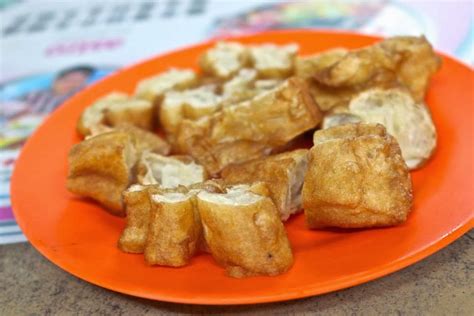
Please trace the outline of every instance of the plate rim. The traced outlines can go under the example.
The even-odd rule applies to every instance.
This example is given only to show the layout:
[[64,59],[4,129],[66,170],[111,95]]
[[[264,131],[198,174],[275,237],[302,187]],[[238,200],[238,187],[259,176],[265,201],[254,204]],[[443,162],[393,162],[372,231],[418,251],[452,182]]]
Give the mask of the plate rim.
[[[32,246],[49,261],[71,275],[92,284],[118,293],[155,300],[177,303],[208,305],[234,305],[257,304],[292,300],[314,296],[341,290],[371,281],[398,271],[416,263],[449,245],[474,227],[474,217],[467,218],[446,234],[417,251],[411,254],[381,266],[363,272],[356,278],[344,278],[331,282],[326,285],[314,284],[279,294],[261,295],[257,297],[218,298],[206,297],[180,298],[163,294],[150,294],[123,289],[119,290],[111,286],[99,283],[70,269],[68,264],[56,263],[38,240],[31,241],[25,230],[25,225],[22,218],[17,216],[19,212],[17,208],[19,197],[15,192],[20,180],[18,175],[20,167],[25,159],[25,150],[38,136],[40,129],[47,125],[52,116],[58,112],[66,111],[66,104],[73,102],[83,94],[101,83],[140,65],[181,51],[211,44],[219,40],[239,40],[252,37],[276,34],[310,33],[317,34],[334,34],[363,37],[373,40],[380,40],[386,37],[353,32],[323,29],[287,29],[283,30],[273,30],[242,35],[207,39],[190,45],[186,45],[145,58],[126,66],[90,85],[66,101],[53,113],[48,116],[26,141],[15,164],[10,183],[11,193],[11,206],[16,222]],[[436,50],[436,53],[457,63],[472,72],[474,71],[468,64],[449,54]]]

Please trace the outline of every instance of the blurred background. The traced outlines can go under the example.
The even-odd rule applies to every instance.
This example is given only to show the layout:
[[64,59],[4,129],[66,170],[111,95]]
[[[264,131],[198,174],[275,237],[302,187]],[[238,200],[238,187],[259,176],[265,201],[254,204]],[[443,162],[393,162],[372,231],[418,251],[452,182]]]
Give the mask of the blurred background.
[[125,66],[151,56],[211,38],[222,38],[274,29],[301,28],[343,30],[386,36],[397,35],[425,35],[438,50],[456,57],[472,66],[474,62],[474,44],[473,1],[423,0],[414,1],[366,0],[253,1],[249,0],[162,0],[158,1],[132,0],[58,0],[54,1],[38,0],[0,0],[0,208],[0,244],[26,241],[15,222],[10,205],[9,184],[15,160],[22,146],[28,137],[41,122],[67,99],[91,83]]

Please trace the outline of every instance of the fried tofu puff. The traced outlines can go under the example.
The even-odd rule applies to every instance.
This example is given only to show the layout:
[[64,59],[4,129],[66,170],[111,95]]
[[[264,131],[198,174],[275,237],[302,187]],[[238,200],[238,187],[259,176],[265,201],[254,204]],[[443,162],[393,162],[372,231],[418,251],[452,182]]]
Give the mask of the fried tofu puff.
[[181,125],[177,139],[177,150],[192,156],[212,175],[217,174],[228,165],[241,163],[266,156],[274,149],[282,146],[306,131],[315,127],[321,121],[321,113],[309,94],[307,86],[300,78],[290,78],[275,89],[260,94],[250,100],[242,102],[233,106],[226,107],[210,116],[204,117],[197,121],[184,120]]
[[353,99],[349,105],[349,112],[363,121],[367,123],[378,123],[384,125],[388,133],[396,138],[400,146],[402,153],[404,159],[410,169],[416,169],[423,165],[432,155],[435,150],[437,141],[437,133],[429,111],[424,103],[415,101],[408,91],[397,89],[384,90],[378,89],[372,89],[362,93]]
[[145,186],[136,184],[133,185],[123,192],[123,198],[126,214],[126,226],[121,235],[118,244],[119,249],[125,252],[132,253],[143,253],[144,251],[148,235],[150,219],[151,207],[150,194],[156,194],[162,191],[158,185],[151,185]]
[[309,165],[303,185],[303,206],[308,227],[314,229],[328,227],[355,228],[362,228],[397,225],[405,221],[411,209],[412,203],[412,184],[408,169],[401,155],[400,148],[393,137],[385,133],[382,125],[350,124],[317,131],[314,136],[315,144],[310,151]]
[[95,132],[103,126],[116,126],[120,124],[127,123],[145,129],[152,129],[153,123],[153,105],[148,101],[130,98],[128,95],[114,92],[98,100],[93,104],[85,109],[80,118],[77,125],[77,130],[81,135],[86,136],[90,135]]
[[299,49],[298,45],[293,44],[282,46],[271,44],[263,44],[248,47],[250,59],[254,69],[256,69],[260,78],[286,78],[292,75],[296,55]]
[[183,91],[170,91],[164,94],[163,100],[160,106],[159,113],[160,122],[167,133],[172,135],[175,134],[181,123],[185,119],[195,120],[201,117],[209,115],[220,109],[221,105],[222,97],[216,94],[214,85],[207,85],[195,89],[191,89]]
[[103,125],[99,125],[92,129],[91,130],[92,134],[87,137],[91,137],[108,132],[117,131],[125,132],[134,138],[137,151],[141,154],[142,152],[147,151],[163,155],[168,155],[170,151],[170,146],[163,138],[156,134],[152,132],[142,129],[130,124],[126,123],[122,123],[114,127],[110,127]]
[[326,86],[335,88],[340,87],[351,87],[364,86],[364,88],[376,87],[381,82],[387,82],[396,81],[408,88],[415,100],[420,101],[423,99],[431,77],[439,68],[441,63],[440,58],[437,56],[432,47],[425,37],[393,37],[380,42],[373,45],[356,50],[350,51],[328,67],[316,70],[314,77],[317,82]]
[[144,252],[145,260],[148,264],[155,265],[178,267],[186,265],[198,249],[200,244],[202,227],[200,222],[199,213],[195,206],[195,195],[191,193],[169,192],[165,193],[151,194],[151,209],[148,235]]
[[197,203],[203,227],[204,236],[211,253],[217,262],[226,268],[228,275],[239,278],[257,275],[276,275],[286,272],[291,266],[293,262],[292,251],[285,230],[275,206],[269,197],[252,192],[248,186],[237,186],[229,189],[224,193],[211,193],[204,190],[197,195]]
[[314,74],[334,64],[340,60],[346,55],[348,54],[348,50],[341,48],[336,48],[312,55],[306,56],[297,56],[295,62],[295,75],[304,78],[310,78],[314,76]]
[[131,136],[123,132],[110,132],[93,137],[73,146],[68,157],[69,168],[67,180],[67,187],[69,191],[78,195],[91,198],[97,201],[104,206],[110,213],[120,216],[125,216],[122,201],[122,193],[130,184],[133,178],[132,169],[137,160],[137,152]]
[[280,218],[284,221],[301,209],[301,191],[307,166],[308,156],[308,150],[301,149],[270,156],[241,164],[228,166],[222,171],[221,175],[225,182],[229,184],[249,184],[260,181],[264,182],[267,186],[271,193],[271,197],[278,209],[280,214]]
[[207,177],[206,172],[202,166],[194,162],[193,158],[186,156],[175,156],[169,157],[163,156],[149,152],[144,152],[141,157],[137,169],[137,182],[144,185],[157,184],[164,188],[174,188],[180,186],[187,186],[205,181]]
[[247,64],[248,56],[247,48],[241,44],[236,42],[218,42],[214,47],[206,51],[201,57],[199,61],[199,66],[203,69],[205,73],[221,78],[229,78],[235,74]]
[[194,85],[198,80],[196,73],[190,69],[171,69],[167,71],[144,79],[137,84],[135,91],[135,95],[137,98],[146,100],[152,103],[160,101],[165,92],[172,90],[180,90],[188,88]]

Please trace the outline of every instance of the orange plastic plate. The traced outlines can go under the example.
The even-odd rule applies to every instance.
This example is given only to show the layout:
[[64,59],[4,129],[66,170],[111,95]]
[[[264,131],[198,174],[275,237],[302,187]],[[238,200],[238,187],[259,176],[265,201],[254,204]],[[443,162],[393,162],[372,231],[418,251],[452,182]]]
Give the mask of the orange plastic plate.
[[[52,262],[79,278],[108,289],[145,298],[175,302],[205,304],[245,304],[287,300],[320,294],[360,284],[391,273],[416,262],[442,248],[473,227],[473,170],[474,77],[471,69],[449,57],[443,55],[443,67],[433,78],[426,100],[432,112],[439,136],[438,148],[432,160],[422,169],[413,173],[415,202],[413,211],[404,225],[389,228],[346,231],[340,230],[312,231],[305,227],[303,215],[294,216],[286,225],[295,256],[294,266],[288,273],[275,277],[256,277],[244,279],[234,279],[226,276],[223,269],[216,264],[210,255],[203,254],[193,258],[190,265],[182,268],[152,267],[145,264],[142,255],[124,254],[115,246],[125,223],[124,219],[113,217],[94,204],[76,197],[66,191],[67,155],[72,145],[81,141],[75,131],[75,125],[83,109],[98,98],[114,90],[132,92],[138,80],[173,67],[197,67],[197,57],[214,43],[209,42],[162,55],[123,70],[99,82],[71,99],[54,112],[27,142],[16,165],[11,187],[14,212],[19,225],[33,246]],[[275,31],[235,39],[244,43],[273,42],[279,44],[295,42],[300,45],[302,54],[309,54],[336,47],[356,48],[374,43],[380,38],[344,33],[305,31]]]

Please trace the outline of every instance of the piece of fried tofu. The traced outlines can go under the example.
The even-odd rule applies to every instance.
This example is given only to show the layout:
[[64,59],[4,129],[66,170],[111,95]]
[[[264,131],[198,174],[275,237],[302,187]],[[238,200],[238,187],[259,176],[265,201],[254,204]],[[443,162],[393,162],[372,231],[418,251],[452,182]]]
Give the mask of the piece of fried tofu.
[[122,202],[122,192],[130,185],[133,178],[132,169],[137,161],[138,157],[136,149],[131,136],[123,132],[111,132],[98,135],[73,146],[69,153],[68,160],[69,168],[67,180],[67,186],[68,190],[81,196],[92,198],[104,206],[112,214],[121,216],[125,215]]
[[201,57],[198,63],[205,72],[219,78],[229,78],[235,74],[247,64],[248,56],[247,48],[242,44],[235,42],[218,42],[215,46],[206,51]]
[[383,125],[367,124],[358,123],[338,126],[316,132],[314,136],[315,145],[311,148],[308,168],[303,186],[303,206],[306,220],[308,227],[314,229],[328,227],[355,228],[364,228],[395,225],[403,223],[407,218],[412,206],[412,185],[409,172],[401,154],[400,148],[394,138],[386,133]]
[[169,143],[157,134],[152,132],[135,126],[127,123],[122,123],[116,126],[111,127],[104,125],[98,125],[91,130],[91,134],[85,138],[93,137],[97,135],[102,134],[107,132],[118,131],[124,132],[130,135],[134,139],[136,148],[139,154],[145,151],[149,151],[155,153],[163,155],[168,155],[171,149]]
[[275,206],[269,197],[252,192],[249,186],[242,185],[230,188],[224,193],[213,193],[202,190],[197,196],[197,203],[200,216],[202,221],[204,237],[212,255],[218,263],[225,267],[229,276],[239,278],[257,275],[268,275],[272,276],[284,273],[290,268],[293,262],[292,251],[285,230]]
[[222,171],[221,175],[225,182],[229,184],[250,184],[260,181],[266,183],[271,193],[271,197],[278,209],[280,214],[280,218],[284,221],[301,209],[301,192],[308,161],[308,149],[300,149],[251,161],[241,164],[228,166]]
[[77,124],[77,130],[81,135],[86,136],[96,133],[103,126],[115,126],[126,123],[148,130],[152,129],[154,122],[154,117],[153,104],[147,101],[131,98],[127,95],[122,93],[114,92],[101,98],[84,110]]
[[350,101],[349,108],[349,113],[357,117],[362,121],[368,123],[378,123],[384,125],[388,133],[396,138],[400,146],[402,153],[404,159],[410,169],[415,169],[420,167],[431,157],[435,150],[437,141],[437,136],[436,129],[427,106],[421,102],[416,102],[412,96],[408,91],[399,89],[390,89],[386,90],[378,89],[370,89],[360,94]]
[[190,69],[171,69],[167,71],[144,79],[137,84],[135,91],[135,95],[137,98],[146,100],[152,103],[161,100],[161,99],[165,92],[172,90],[180,90],[188,88],[194,85],[198,80],[196,73]]
[[297,56],[295,62],[295,75],[304,78],[310,78],[314,76],[314,74],[334,64],[345,56],[349,52],[343,48],[336,48],[328,50],[315,54],[307,56]]
[[239,71],[236,75],[229,80],[223,83],[222,88],[222,95],[225,103],[231,105],[250,98],[255,96],[256,92],[253,86],[257,78],[257,70],[249,68],[244,68]]
[[198,249],[201,238],[201,224],[199,214],[195,206],[195,195],[191,193],[169,192],[165,192],[150,195],[151,205],[150,220],[146,245],[144,251],[145,260],[148,264],[155,265],[178,267],[186,265]]
[[250,59],[254,69],[256,69],[261,78],[286,78],[292,75],[296,55],[299,49],[298,45],[292,44],[281,46],[270,44],[262,44],[260,45],[253,45],[248,47]]
[[164,97],[159,110],[159,116],[161,125],[168,134],[174,134],[184,119],[196,120],[204,116],[210,115],[220,109],[222,97],[216,94],[214,85],[208,85],[197,88],[181,91],[171,91],[164,94]]
[[242,102],[233,106],[226,107],[210,116],[194,121],[186,120],[182,122],[177,139],[177,148],[180,152],[193,156],[212,175],[217,174],[228,165],[241,163],[266,156],[274,149],[283,146],[299,135],[317,126],[321,120],[321,113],[311,97],[306,84],[302,79],[290,78],[276,88],[260,94],[250,100]]
[[145,185],[158,184],[163,188],[174,188],[180,186],[187,186],[205,181],[207,177],[205,169],[194,161],[191,157],[185,156],[174,156],[168,157],[148,152],[144,152],[141,157],[137,169],[137,177],[138,183]]
[[146,186],[135,184],[123,192],[123,198],[126,214],[126,225],[119,239],[118,246],[122,251],[130,253],[143,253],[144,251],[148,235],[150,221],[151,207],[150,194],[156,194],[162,192],[158,185],[150,185]]
[[317,70],[313,77],[316,81],[324,86],[336,88],[356,88],[360,91],[365,89],[378,87],[396,82],[408,88],[416,101],[422,101],[432,75],[439,69],[441,62],[430,44],[425,37],[401,36],[387,39],[370,46],[355,50],[349,51],[334,63]]

